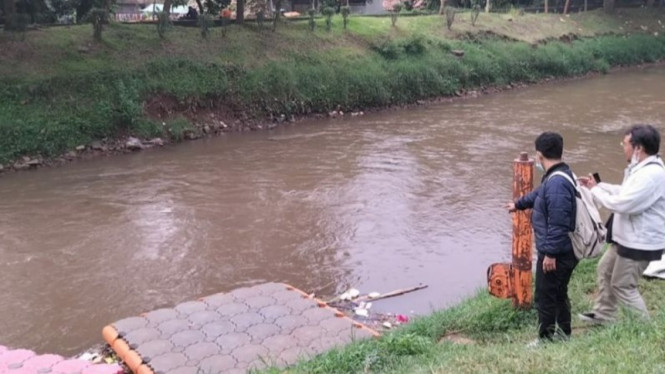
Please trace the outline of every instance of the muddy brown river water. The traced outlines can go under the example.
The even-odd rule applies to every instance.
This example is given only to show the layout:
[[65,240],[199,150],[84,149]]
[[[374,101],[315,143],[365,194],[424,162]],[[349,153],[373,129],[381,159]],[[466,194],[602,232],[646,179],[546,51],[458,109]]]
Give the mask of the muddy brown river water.
[[665,69],[661,67],[626,71],[591,79],[536,86],[490,96],[339,120],[314,121],[285,126],[272,131],[229,135],[141,153],[76,162],[63,167],[0,176],[0,344],[71,356],[101,341],[101,328],[114,320],[210,294],[268,281],[286,282],[307,291],[331,296],[352,285],[364,292],[384,291],[426,283],[428,289],[375,303],[374,309],[387,312],[423,314],[451,305],[485,285],[485,270],[490,263],[509,260],[511,224],[503,205],[511,196],[511,162],[523,150],[533,153],[533,139],[543,130],[561,131],[565,139],[565,158],[579,174],[597,170],[605,180],[618,182],[625,163],[619,143],[624,128],[631,123],[650,122],[665,130]]

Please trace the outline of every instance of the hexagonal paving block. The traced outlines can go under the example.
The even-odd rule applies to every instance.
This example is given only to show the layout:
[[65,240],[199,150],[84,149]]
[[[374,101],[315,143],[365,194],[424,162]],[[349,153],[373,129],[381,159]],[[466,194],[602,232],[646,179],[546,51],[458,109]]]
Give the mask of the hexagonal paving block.
[[216,355],[220,354],[221,352],[219,345],[209,342],[201,342],[188,346],[183,352],[191,362],[192,361],[198,362],[205,358]]
[[277,335],[266,338],[262,343],[262,345],[267,348],[272,356],[278,356],[282,352],[288,349],[298,346],[298,340],[294,337],[290,335]]
[[179,304],[174,308],[180,315],[187,316],[195,312],[206,310],[208,305],[202,301],[192,301]]
[[221,306],[228,304],[232,304],[236,302],[236,300],[232,295],[224,293],[217,294],[205,297],[201,301],[206,304],[208,309],[215,309]]
[[[174,309],[162,309],[118,322],[113,326],[120,326],[126,332],[123,338],[157,374],[243,373],[247,370],[263,368],[274,365],[283,366],[293,364],[300,358],[307,357],[358,339],[373,336],[370,329],[354,327],[352,319],[336,317],[335,310],[291,287],[280,283],[269,283],[262,285],[238,289],[226,294],[215,294],[196,301],[178,304]],[[23,365],[21,361],[14,365]]]
[[152,340],[156,340],[160,338],[161,332],[156,328],[141,328],[132,331],[125,335],[124,339],[127,341],[131,348],[134,349],[139,345],[147,342]]
[[252,339],[252,343],[261,343],[267,338],[271,336],[279,335],[281,333],[281,329],[278,325],[263,323],[261,323],[256,325],[250,326],[246,331]]
[[234,333],[225,335],[219,337],[215,342],[221,349],[223,353],[230,353],[237,348],[243,345],[247,344],[251,341],[251,337],[245,333]]
[[204,333],[199,330],[194,330],[192,329],[179,332],[170,337],[170,342],[172,342],[173,346],[180,347],[186,347],[193,344],[206,341],[206,337]]
[[241,303],[234,302],[234,303],[223,304],[216,309],[216,312],[222,317],[231,317],[249,311],[249,307],[245,304]]
[[170,319],[160,324],[156,327],[160,332],[162,337],[166,339],[170,338],[173,335],[179,332],[184,331],[190,329],[191,324],[188,320],[180,319]]
[[250,363],[256,360],[261,357],[265,357],[269,352],[267,348],[261,345],[245,345],[235,349],[231,354],[239,363]]
[[221,316],[215,311],[205,310],[204,311],[200,311],[190,314],[187,319],[192,324],[199,326],[205,325],[205,324],[219,320]]
[[286,306],[282,305],[271,305],[262,308],[257,312],[264,317],[264,322],[270,323],[274,321],[278,318],[284,316],[292,314],[292,310]]
[[290,334],[295,328],[308,325],[309,321],[304,317],[300,315],[288,315],[279,318],[275,320],[274,324],[280,327],[283,334]]
[[167,373],[181,366],[184,366],[187,361],[187,357],[181,353],[167,353],[156,357],[149,362],[149,366],[157,373],[162,372]]
[[224,334],[228,334],[237,331],[235,325],[229,321],[217,321],[203,325],[200,329],[206,336],[208,341],[209,339],[215,340],[218,337]]
[[262,296],[256,296],[248,299],[244,301],[244,304],[248,306],[251,309],[255,309],[264,307],[272,305],[274,305],[276,301],[274,298],[267,296],[260,295]]
[[147,318],[139,317],[130,317],[113,323],[113,325],[121,336],[123,336],[128,333],[134,330],[147,326],[148,322]]
[[177,319],[179,314],[173,309],[167,309],[165,308],[146,313],[144,317],[148,320],[149,324],[153,325],[157,325],[161,323],[170,319]]
[[228,355],[215,355],[202,360],[198,366],[203,373],[225,373],[232,369],[236,367],[237,361],[232,356]]
[[243,331],[251,326],[263,323],[264,319],[261,315],[255,312],[249,312],[240,314],[233,317],[229,320],[236,326],[237,331]]
[[[174,345],[171,341],[167,340],[163,340],[151,340],[139,346],[135,349],[138,354],[147,362],[158,356],[171,352]],[[130,346],[133,343],[129,342]]]

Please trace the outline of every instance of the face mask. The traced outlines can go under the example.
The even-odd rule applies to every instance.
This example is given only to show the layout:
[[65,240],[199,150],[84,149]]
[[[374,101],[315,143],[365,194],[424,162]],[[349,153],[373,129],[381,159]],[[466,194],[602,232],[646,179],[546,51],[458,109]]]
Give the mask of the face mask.
[[536,161],[535,163],[535,167],[539,172],[543,173],[545,172],[545,168],[544,167],[540,161]]

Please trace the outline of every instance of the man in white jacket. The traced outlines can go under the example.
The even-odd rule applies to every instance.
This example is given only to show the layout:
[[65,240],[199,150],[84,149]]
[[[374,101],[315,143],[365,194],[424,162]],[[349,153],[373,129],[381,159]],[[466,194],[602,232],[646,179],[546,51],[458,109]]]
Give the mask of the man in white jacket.
[[659,132],[652,125],[635,125],[627,131],[621,144],[629,164],[624,173],[623,183],[619,185],[612,185],[605,183],[596,184],[593,178],[580,178],[581,184],[589,188],[596,200],[614,214],[612,226],[612,244],[600,260],[597,270],[598,295],[593,310],[579,315],[581,320],[594,323],[603,323],[615,320],[620,303],[647,319],[649,318],[648,310],[638,289],[638,281],[651,260],[660,260],[665,248],[665,166],[658,155],[660,142]]

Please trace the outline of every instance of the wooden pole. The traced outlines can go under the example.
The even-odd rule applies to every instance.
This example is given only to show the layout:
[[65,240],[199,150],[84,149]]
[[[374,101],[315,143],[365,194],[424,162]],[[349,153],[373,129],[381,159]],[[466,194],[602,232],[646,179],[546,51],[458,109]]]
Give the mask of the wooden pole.
[[568,14],[569,7],[570,3],[570,0],[566,0],[564,8],[564,15]]
[[[516,308],[527,309],[531,307],[532,299],[532,253],[533,237],[530,219],[531,211],[517,211],[512,215],[513,221],[512,260],[512,268],[513,304]],[[519,158],[514,160],[513,167],[514,176],[513,179],[513,202],[533,190],[533,160],[530,160],[526,152],[522,152]]]

